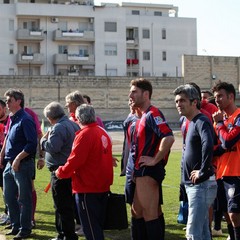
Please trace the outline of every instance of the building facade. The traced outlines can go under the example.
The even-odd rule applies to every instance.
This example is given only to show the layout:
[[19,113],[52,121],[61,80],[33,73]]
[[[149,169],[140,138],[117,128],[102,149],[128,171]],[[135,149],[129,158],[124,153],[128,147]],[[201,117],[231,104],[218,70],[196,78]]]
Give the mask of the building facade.
[[0,41],[1,46],[0,75],[18,75],[31,76],[35,75],[90,76],[145,76],[182,77],[182,54],[197,55],[197,47],[196,19],[178,17],[178,8],[172,5],[132,3],[125,2],[121,5],[108,3],[96,6],[92,0],[0,0],[0,24],[1,28]]

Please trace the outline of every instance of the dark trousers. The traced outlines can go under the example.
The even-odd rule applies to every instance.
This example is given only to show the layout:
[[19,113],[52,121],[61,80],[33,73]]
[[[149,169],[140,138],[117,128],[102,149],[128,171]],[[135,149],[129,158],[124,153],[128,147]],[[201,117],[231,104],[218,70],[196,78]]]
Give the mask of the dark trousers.
[[87,240],[104,240],[104,235],[103,228],[104,222],[107,203],[107,199],[108,193],[106,192],[104,193],[94,193],[76,194],[76,200],[78,208],[79,214],[83,229],[83,231]]
[[51,174],[51,178],[52,194],[54,203],[55,211],[55,219],[56,229],[59,235],[59,238],[62,238],[62,240],[64,236],[66,240],[73,240],[78,239],[77,235],[75,233],[74,211],[74,199],[72,193],[71,179],[58,179],[55,175],[54,173]]

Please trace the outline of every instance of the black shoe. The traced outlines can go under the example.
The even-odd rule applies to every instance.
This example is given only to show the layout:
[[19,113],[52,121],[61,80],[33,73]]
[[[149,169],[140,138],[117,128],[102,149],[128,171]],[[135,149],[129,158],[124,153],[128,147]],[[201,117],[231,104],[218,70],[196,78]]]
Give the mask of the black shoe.
[[5,235],[14,235],[14,236],[18,234],[19,230],[18,229],[16,230],[17,229],[12,229],[12,230],[6,233]]
[[11,225],[6,225],[4,229],[8,230],[11,229],[12,229],[12,225],[10,224]]
[[13,236],[13,240],[17,240],[29,238],[31,234],[32,233],[24,233],[18,232],[18,233],[14,238]]

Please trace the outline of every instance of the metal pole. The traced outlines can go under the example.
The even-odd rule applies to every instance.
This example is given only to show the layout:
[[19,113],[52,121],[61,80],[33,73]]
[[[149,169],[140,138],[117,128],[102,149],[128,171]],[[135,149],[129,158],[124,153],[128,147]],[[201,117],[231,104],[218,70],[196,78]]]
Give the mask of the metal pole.
[[60,102],[60,90],[61,84],[60,86],[61,82],[58,78],[57,82],[58,86],[58,102]]

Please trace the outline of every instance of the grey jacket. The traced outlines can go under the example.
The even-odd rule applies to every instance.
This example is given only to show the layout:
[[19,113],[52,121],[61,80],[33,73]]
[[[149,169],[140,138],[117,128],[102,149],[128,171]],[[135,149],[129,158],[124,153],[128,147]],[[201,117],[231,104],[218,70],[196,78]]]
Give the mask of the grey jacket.
[[70,155],[74,138],[75,138],[75,132],[79,130],[80,130],[80,128],[77,124],[70,120],[69,120],[67,116],[63,116],[52,128],[48,136],[48,139],[44,138],[42,138],[40,142],[42,149],[46,152],[45,156],[46,164],[48,168],[60,166],[65,164],[69,155]]

